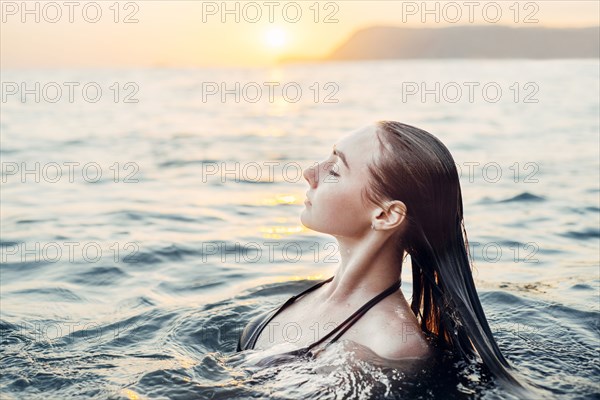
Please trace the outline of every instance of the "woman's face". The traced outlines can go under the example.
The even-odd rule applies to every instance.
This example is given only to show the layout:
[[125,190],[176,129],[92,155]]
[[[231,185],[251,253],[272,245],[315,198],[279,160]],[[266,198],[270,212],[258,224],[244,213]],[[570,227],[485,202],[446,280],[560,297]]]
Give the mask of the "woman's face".
[[331,234],[335,236],[354,237],[359,237],[364,234],[366,230],[370,230],[372,206],[364,204],[361,196],[361,192],[369,182],[369,174],[367,166],[376,155],[378,148],[378,143],[375,126],[370,125],[352,132],[335,143],[328,157],[304,170],[303,175],[309,184],[307,198],[310,203],[305,202],[305,207],[300,217],[303,225],[315,231]]

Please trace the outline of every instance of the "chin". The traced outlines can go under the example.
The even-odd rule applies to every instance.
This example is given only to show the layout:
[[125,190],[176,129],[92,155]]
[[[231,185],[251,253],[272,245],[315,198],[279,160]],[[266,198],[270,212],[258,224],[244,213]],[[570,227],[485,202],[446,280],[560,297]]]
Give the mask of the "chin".
[[303,217],[306,210],[307,209],[303,210],[300,216],[300,220],[301,224],[307,228],[311,229],[310,228],[309,224],[307,224],[304,217]]
[[305,217],[306,210],[307,209],[303,210],[300,216],[300,221],[302,225],[306,228],[314,231],[318,231],[310,222],[309,218]]

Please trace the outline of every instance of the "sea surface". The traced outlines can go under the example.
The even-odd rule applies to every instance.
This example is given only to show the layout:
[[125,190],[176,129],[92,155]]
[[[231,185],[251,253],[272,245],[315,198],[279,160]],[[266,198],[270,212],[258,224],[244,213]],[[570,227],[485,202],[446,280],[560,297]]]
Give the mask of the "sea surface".
[[[350,352],[333,352],[319,360],[280,367],[256,367],[260,351],[234,352],[240,331],[250,318],[282,304],[288,297],[335,273],[339,259],[333,237],[304,228],[299,219],[308,186],[300,171],[326,157],[339,137],[376,120],[396,120],[425,129],[440,138],[450,150],[461,172],[465,223],[475,267],[473,273],[484,309],[503,353],[525,379],[538,383],[546,394],[561,399],[600,399],[600,266],[599,60],[418,60],[292,64],[266,68],[31,69],[2,71],[1,137],[0,392],[1,399],[94,398],[244,399],[509,398],[500,386],[489,384],[473,365],[457,365],[444,373],[426,371],[410,378],[402,370],[356,361]],[[404,265],[402,291],[411,298],[410,265]]]

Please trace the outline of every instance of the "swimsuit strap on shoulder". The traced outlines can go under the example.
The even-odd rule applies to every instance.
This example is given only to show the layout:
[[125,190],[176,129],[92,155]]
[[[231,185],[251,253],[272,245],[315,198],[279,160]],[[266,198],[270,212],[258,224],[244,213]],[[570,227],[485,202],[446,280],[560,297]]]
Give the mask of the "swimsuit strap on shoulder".
[[330,281],[335,277],[333,276],[326,280],[318,283],[310,287],[298,294],[291,297],[278,309],[276,313],[273,314],[267,323],[271,320],[284,309],[290,304],[292,303],[299,298],[309,292],[315,290],[326,283]]
[[334,275],[326,280],[318,283],[306,289],[300,293],[291,297],[281,306],[265,321],[261,325],[261,326],[253,336],[252,344],[250,348],[254,349],[256,342],[262,331],[268,324],[272,319],[297,299],[309,292],[315,290],[326,283],[334,279]]
[[305,294],[318,288],[334,279],[334,276],[331,277],[310,287],[298,294],[292,297],[295,300],[299,298]]
[[401,286],[401,281],[399,280],[385,290],[377,295],[361,307],[332,331],[321,339],[306,348],[308,350],[310,350],[323,342],[333,335],[345,325],[346,325],[335,338],[330,341],[328,345],[335,342],[363,315],[372,307],[381,300],[395,292]]

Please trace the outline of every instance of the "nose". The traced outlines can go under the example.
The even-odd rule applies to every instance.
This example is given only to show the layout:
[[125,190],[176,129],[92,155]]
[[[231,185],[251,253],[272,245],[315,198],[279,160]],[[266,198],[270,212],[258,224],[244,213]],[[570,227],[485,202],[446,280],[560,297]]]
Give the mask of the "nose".
[[308,182],[310,187],[312,188],[316,187],[317,181],[318,180],[315,176],[315,166],[314,164],[306,168],[303,172],[303,176],[307,181]]

